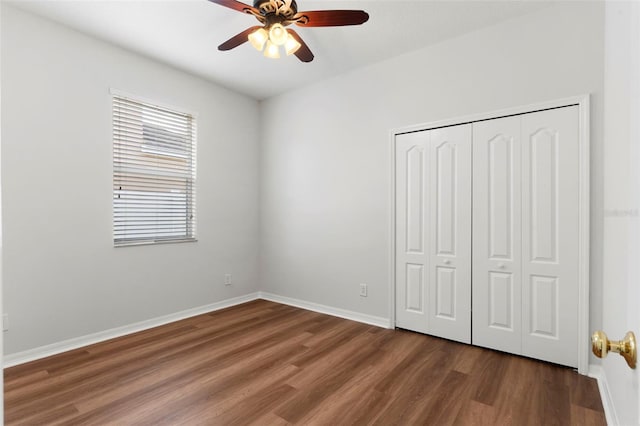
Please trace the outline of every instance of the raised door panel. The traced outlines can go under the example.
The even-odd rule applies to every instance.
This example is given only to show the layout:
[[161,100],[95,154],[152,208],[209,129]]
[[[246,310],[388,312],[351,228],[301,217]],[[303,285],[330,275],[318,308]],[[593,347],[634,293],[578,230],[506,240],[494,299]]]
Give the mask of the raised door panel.
[[529,280],[531,298],[530,302],[531,308],[531,317],[529,331],[531,335],[539,337],[555,339],[559,339],[558,320],[560,307],[558,297],[559,286],[558,278],[553,276],[546,276],[530,275]]
[[418,132],[396,136],[396,176],[395,180],[396,210],[396,326],[426,333],[428,322],[427,314],[428,310],[428,261],[426,247],[427,242],[428,204],[427,180],[429,137],[428,132]]
[[528,176],[530,183],[530,188],[528,201],[530,218],[529,238],[531,261],[542,262],[557,262],[558,236],[557,230],[558,222],[558,191],[558,165],[559,133],[547,127],[543,127],[528,136],[528,160],[525,165],[529,172]]
[[435,291],[436,296],[434,313],[436,317],[445,319],[456,320],[456,269],[451,267],[440,267],[436,267],[435,276],[436,278],[434,284],[436,286]]
[[405,237],[406,245],[405,249],[407,253],[419,254],[424,253],[424,218],[426,205],[425,204],[424,195],[425,157],[425,148],[419,145],[412,145],[405,153],[406,170],[404,183],[406,186],[405,190],[406,194],[406,220]]
[[579,164],[578,106],[568,107],[522,115],[523,154],[522,159],[523,180],[522,184],[523,256],[523,345],[522,354],[560,364],[577,367],[578,356],[577,347],[578,268]]
[[473,123],[473,264],[472,268],[473,286],[473,344],[519,354],[521,350],[521,260],[520,235],[521,231],[520,164],[521,147],[520,140],[520,117],[510,117]]
[[520,312],[520,308],[514,305],[514,281],[512,273],[493,272],[489,272],[488,287],[488,326],[494,329],[503,330],[509,332],[513,332],[514,328],[514,319]]
[[463,125],[430,130],[429,177],[430,210],[428,247],[430,264],[429,271],[429,334],[463,342],[470,343],[471,335],[471,241],[471,125]]

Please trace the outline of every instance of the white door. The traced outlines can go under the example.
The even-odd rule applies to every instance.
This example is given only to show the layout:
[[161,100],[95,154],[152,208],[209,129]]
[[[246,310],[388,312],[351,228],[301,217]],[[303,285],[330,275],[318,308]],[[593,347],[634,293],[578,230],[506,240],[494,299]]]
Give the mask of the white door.
[[[603,329],[611,340],[621,340],[627,331],[633,331],[640,340],[640,119],[640,24],[640,5],[636,2],[605,2],[605,49],[604,134],[604,222],[602,299],[592,299],[592,304],[601,307],[602,324],[592,324],[592,331]],[[640,365],[631,370],[621,356],[611,353],[602,362],[603,382],[609,385],[603,402],[607,411],[607,419],[610,425],[640,425]]]
[[463,342],[470,343],[471,266],[471,125],[463,125],[440,129],[404,134],[396,137],[396,326]]
[[427,178],[428,164],[427,157],[429,136],[428,131],[396,135],[396,176],[395,180],[396,208],[396,297],[396,326],[424,333],[428,332],[427,300],[428,296],[427,280],[428,274],[427,240],[429,213],[427,207]]
[[521,283],[521,163],[521,116],[510,117],[474,123],[473,128],[473,314],[473,344],[513,353],[520,354],[522,349],[521,306],[522,302]]
[[428,243],[429,259],[429,322],[428,333],[437,336],[466,343],[471,343],[471,169],[472,163],[471,124],[430,130],[429,153],[429,239]]
[[475,123],[474,128],[474,148],[473,313],[473,343],[479,345],[574,367],[578,364],[578,326],[579,162],[578,105]]
[[578,107],[575,106],[522,115],[522,309],[523,331],[522,354],[528,356],[560,364],[577,367],[578,361],[577,349],[579,250],[579,158]]

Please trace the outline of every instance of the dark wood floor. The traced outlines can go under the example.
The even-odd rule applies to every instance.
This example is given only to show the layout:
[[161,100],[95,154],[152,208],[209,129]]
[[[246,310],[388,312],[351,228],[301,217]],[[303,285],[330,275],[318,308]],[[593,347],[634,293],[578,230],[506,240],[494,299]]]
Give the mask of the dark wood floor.
[[605,421],[596,382],[567,368],[404,331],[387,330],[270,302],[260,300],[79,349],[5,370],[5,424],[139,425],[238,425],[245,424],[268,425],[301,424],[324,425],[378,424],[429,425],[602,425]]

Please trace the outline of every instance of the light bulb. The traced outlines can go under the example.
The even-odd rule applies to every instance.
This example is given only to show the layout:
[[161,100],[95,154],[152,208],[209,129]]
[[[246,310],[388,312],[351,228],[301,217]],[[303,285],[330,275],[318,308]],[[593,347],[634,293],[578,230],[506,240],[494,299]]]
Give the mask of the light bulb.
[[269,38],[271,42],[279,46],[284,45],[287,40],[287,36],[288,34],[285,28],[281,24],[277,23],[273,25],[269,31]]
[[264,56],[274,59],[280,58],[279,48],[277,44],[272,43],[270,40],[266,42],[266,47],[264,51]]
[[291,34],[287,34],[287,39],[285,45],[285,50],[287,55],[290,55],[295,53],[301,46],[301,45]]
[[254,48],[259,51],[263,51],[262,50],[265,44],[268,39],[268,35],[267,31],[263,28],[259,28],[259,29],[249,34],[248,39]]

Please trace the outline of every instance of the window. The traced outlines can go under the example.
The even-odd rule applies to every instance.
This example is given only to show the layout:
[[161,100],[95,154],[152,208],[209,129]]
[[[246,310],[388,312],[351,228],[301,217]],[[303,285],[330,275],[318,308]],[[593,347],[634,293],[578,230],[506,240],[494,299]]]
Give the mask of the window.
[[193,115],[173,110],[118,94],[113,94],[113,229],[115,246],[186,241],[195,241],[196,133],[196,123]]

